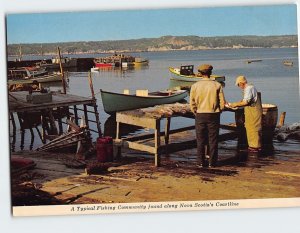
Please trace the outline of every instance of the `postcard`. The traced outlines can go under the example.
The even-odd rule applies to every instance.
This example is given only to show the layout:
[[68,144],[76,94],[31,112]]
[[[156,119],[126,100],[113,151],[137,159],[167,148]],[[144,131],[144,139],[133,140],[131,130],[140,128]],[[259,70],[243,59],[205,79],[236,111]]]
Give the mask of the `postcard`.
[[299,85],[297,11],[296,4],[273,5],[117,10],[11,13],[6,15],[7,88],[10,159],[11,200],[13,216],[71,215],[189,211],[286,207],[300,207],[299,169],[300,159]]

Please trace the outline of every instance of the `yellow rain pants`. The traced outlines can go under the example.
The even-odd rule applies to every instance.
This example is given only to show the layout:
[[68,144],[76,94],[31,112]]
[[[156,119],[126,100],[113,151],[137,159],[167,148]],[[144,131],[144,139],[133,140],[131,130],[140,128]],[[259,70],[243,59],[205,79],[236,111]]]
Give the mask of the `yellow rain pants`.
[[262,132],[262,107],[260,97],[258,97],[256,103],[251,104],[250,106],[246,106],[244,109],[245,119],[245,125],[248,143],[248,146],[254,148],[261,148]]

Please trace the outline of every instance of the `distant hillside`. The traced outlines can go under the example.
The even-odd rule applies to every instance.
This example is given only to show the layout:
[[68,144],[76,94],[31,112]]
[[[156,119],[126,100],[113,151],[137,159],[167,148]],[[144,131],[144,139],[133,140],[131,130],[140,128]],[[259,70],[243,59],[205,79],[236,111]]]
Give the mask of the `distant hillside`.
[[125,52],[156,51],[183,50],[196,50],[207,49],[230,48],[252,48],[256,47],[269,48],[292,47],[298,47],[297,39],[297,35],[285,35],[283,36],[236,36],[214,37],[184,36],[165,36],[158,38],[147,38],[127,40],[105,41],[87,41],[75,42],[32,44],[12,44],[7,46],[7,51],[9,56],[18,55],[21,45],[22,55],[35,54],[55,54],[57,50],[58,45],[61,49],[62,53],[68,54],[85,53]]

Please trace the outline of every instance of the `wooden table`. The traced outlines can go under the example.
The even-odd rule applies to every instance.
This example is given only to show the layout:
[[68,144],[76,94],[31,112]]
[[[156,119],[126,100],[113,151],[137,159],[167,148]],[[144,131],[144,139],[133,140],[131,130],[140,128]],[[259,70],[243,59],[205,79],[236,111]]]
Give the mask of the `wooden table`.
[[[116,134],[116,138],[114,141],[115,146],[117,147],[118,155],[122,154],[121,153],[121,146],[125,147],[154,154],[155,160],[155,166],[160,166],[160,155],[164,153],[174,152],[186,149],[193,147],[196,147],[196,139],[188,140],[181,142],[175,142],[169,143],[169,138],[170,134],[172,134],[195,129],[195,125],[172,130],[170,130],[171,118],[176,117],[185,117],[194,119],[194,115],[192,112],[188,111],[184,113],[174,113],[170,116],[156,111],[155,110],[152,112],[146,111],[146,115],[143,108],[138,110],[120,112],[116,113],[117,130]],[[141,127],[154,130],[154,133],[143,134],[134,136],[130,136],[121,139],[120,134],[120,123],[127,124]],[[227,134],[220,135],[219,141],[223,141],[236,138],[237,134],[235,132],[225,133]],[[152,146],[141,143],[142,140],[152,138],[153,138],[154,142],[154,146]],[[166,122],[164,132],[160,131],[162,119],[166,119]],[[221,126],[228,130],[235,130],[235,126]],[[162,145],[161,140],[161,136],[164,136],[164,145]],[[184,104],[185,109],[188,109],[186,104]],[[173,105],[168,104],[167,106],[168,108]]]

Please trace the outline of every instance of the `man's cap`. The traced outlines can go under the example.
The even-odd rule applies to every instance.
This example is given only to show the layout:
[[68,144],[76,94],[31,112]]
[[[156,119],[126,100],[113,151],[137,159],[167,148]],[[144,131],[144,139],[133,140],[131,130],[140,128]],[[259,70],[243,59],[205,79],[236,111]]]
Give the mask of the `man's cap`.
[[246,77],[241,75],[242,76],[238,76],[236,79],[235,85],[237,86],[241,83],[247,83],[247,81]]
[[199,72],[205,71],[209,71],[213,70],[213,66],[209,64],[203,64],[199,66],[198,69]]

